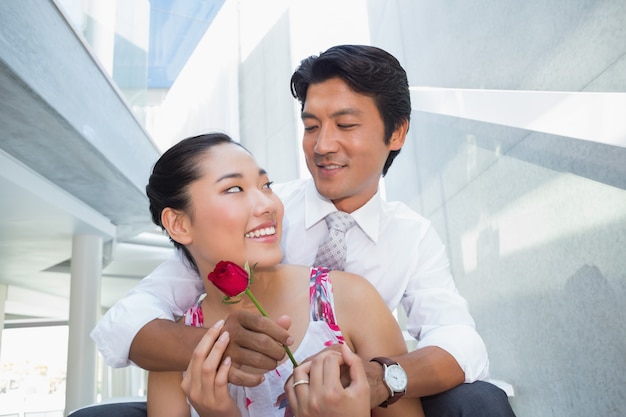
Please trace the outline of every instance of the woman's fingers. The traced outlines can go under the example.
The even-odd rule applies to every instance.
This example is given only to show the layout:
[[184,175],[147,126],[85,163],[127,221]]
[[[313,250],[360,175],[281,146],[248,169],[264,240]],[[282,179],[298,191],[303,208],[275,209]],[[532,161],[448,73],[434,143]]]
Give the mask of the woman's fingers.
[[311,362],[305,362],[295,368],[293,373],[286,382],[284,387],[288,397],[291,409],[297,416],[299,410],[303,407],[302,404],[308,402],[307,396],[304,392],[304,389],[300,389],[296,394],[296,389],[308,384],[301,384],[294,386],[295,381],[309,381],[309,373],[311,365]]
[[202,388],[197,386],[201,383],[201,370],[204,362],[216,341],[224,324],[224,320],[220,320],[211,327],[207,331],[193,352],[191,359],[184,376],[181,386],[188,396],[190,395],[192,389],[200,389]]
[[345,364],[349,367],[351,380],[350,385],[345,389],[356,397],[360,396],[369,398],[370,389],[362,359],[350,350],[348,346],[344,344],[342,347],[342,358]]
[[[285,387],[290,402],[291,408],[295,415],[322,416],[364,416],[370,414],[369,405],[369,387],[362,360],[348,348],[345,344],[338,350],[327,350],[322,352],[294,369],[294,373],[288,380]],[[344,388],[341,378],[342,370],[346,365],[349,369],[349,374],[351,379]],[[309,381],[304,383],[292,386],[299,381]]]
[[228,414],[238,409],[230,397],[228,386],[228,375],[232,365],[230,357],[223,357],[230,340],[229,332],[224,330],[224,321],[219,321],[209,329],[194,351],[181,385],[194,408],[202,415]]

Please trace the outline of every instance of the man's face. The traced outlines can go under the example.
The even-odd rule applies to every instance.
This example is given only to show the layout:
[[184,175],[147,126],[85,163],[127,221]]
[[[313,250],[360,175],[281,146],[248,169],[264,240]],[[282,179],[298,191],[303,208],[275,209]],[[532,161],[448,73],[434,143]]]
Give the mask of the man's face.
[[338,78],[333,78],[326,81],[309,85],[302,114],[304,127],[303,148],[308,168],[314,180],[319,193],[332,201],[339,210],[351,212],[365,204],[376,192],[384,164],[390,151],[400,149],[404,142],[406,130],[398,129],[394,132],[388,146],[384,141],[384,123],[372,97],[354,92],[344,81]]

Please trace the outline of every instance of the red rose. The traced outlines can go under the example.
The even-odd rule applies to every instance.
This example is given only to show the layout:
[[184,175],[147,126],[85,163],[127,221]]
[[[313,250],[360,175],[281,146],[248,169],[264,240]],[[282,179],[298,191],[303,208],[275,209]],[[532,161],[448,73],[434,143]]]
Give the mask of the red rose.
[[[235,304],[242,300],[238,296],[245,292],[246,294],[264,317],[268,317],[268,315],[258,302],[248,287],[252,283],[255,264],[251,269],[246,261],[245,269],[229,261],[220,261],[211,273],[207,276],[208,280],[214,284],[219,290],[225,294],[222,302],[226,304]],[[288,346],[283,346],[294,367],[298,366]],[[231,297],[238,297],[233,301]]]
[[245,292],[249,285],[249,276],[248,272],[236,264],[228,261],[219,261],[214,270],[209,274],[207,278],[211,282],[228,297],[235,297]]

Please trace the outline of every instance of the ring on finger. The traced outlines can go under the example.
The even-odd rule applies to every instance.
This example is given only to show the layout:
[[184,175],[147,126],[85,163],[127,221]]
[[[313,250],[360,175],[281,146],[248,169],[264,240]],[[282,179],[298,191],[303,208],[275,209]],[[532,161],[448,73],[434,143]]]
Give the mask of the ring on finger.
[[309,381],[304,379],[302,379],[293,383],[292,387],[294,387],[294,388],[299,385],[304,384],[309,384]]

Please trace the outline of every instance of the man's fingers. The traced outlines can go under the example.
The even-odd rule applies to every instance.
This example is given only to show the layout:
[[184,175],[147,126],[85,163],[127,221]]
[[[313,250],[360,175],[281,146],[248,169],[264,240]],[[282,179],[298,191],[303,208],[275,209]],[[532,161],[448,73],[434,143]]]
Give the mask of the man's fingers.
[[[258,314],[242,311],[238,313],[241,326],[249,330],[259,333],[264,333],[277,342],[282,345],[288,345],[293,343],[287,330],[288,328],[283,327],[271,319]],[[282,325],[291,326],[291,319],[287,316],[281,316],[279,320]]]
[[228,375],[228,382],[239,386],[254,387],[260,384],[264,379],[264,375],[260,374],[246,372],[241,369],[233,364],[234,365],[230,367]]
[[[284,356],[285,352],[283,347],[275,343],[269,343],[274,346],[268,347],[265,343],[259,342],[258,346],[253,346],[249,347],[250,341],[257,338],[252,334],[248,339],[241,339],[241,333],[236,336],[231,334],[231,342],[224,355],[231,357],[233,362],[239,365],[243,365],[267,372],[276,368],[278,363]],[[257,351],[264,349],[265,353]]]
[[[282,315],[276,319],[276,323],[281,327],[286,330],[287,330],[291,327],[292,321],[290,317],[286,315]],[[292,338],[289,337],[287,341],[286,340],[284,344],[288,345],[288,346],[292,344],[293,342]]]
[[288,332],[272,320],[262,316],[248,312],[237,312],[229,316],[223,328],[230,332],[231,342],[226,354],[232,358],[233,362],[268,371],[274,369],[279,361],[286,355],[281,340],[290,339]]

